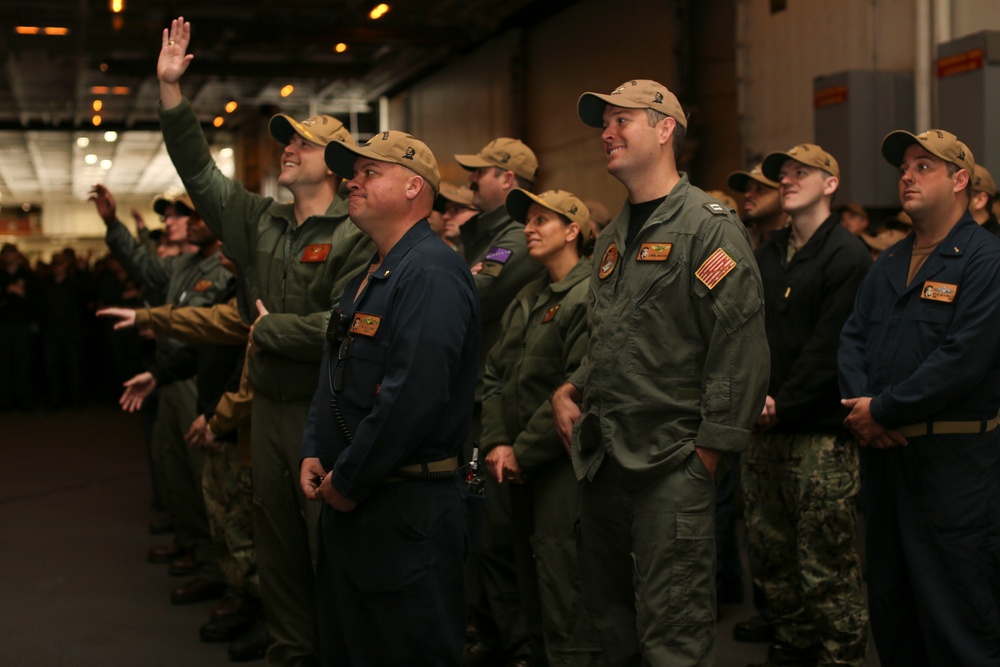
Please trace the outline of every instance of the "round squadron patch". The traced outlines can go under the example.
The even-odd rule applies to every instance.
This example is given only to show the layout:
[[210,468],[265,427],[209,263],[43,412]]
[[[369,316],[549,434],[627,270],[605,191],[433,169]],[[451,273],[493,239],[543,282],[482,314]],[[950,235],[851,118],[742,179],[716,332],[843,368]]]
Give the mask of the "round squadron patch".
[[601,280],[606,279],[613,271],[619,260],[619,253],[616,244],[612,243],[605,252],[601,262],[598,275]]

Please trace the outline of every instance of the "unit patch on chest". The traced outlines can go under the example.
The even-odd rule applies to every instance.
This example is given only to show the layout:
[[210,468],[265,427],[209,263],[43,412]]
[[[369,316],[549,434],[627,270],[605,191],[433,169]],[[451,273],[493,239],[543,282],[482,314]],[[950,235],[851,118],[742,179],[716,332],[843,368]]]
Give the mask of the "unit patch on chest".
[[719,248],[703,263],[695,273],[695,276],[711,290],[734,268],[737,266],[737,262],[730,257],[723,249]]
[[300,261],[304,263],[316,263],[325,261],[331,249],[332,244],[313,244],[308,246],[307,246],[302,255]]
[[350,328],[350,333],[370,337],[374,337],[378,331],[381,321],[381,316],[373,315],[362,313],[357,313],[355,316]]
[[642,243],[635,261],[661,262],[667,260],[670,254],[673,245],[669,243]]
[[598,275],[601,280],[606,279],[613,271],[619,259],[619,252],[615,243],[612,243],[605,252],[601,261]]
[[556,304],[548,309],[542,319],[540,323],[547,323],[552,321],[555,317],[560,307],[560,304]]
[[957,285],[930,281],[925,281],[921,294],[921,299],[950,303],[954,301],[957,293]]
[[193,288],[193,291],[198,292],[203,292],[207,291],[213,287],[214,281],[206,279],[201,280],[197,281]]

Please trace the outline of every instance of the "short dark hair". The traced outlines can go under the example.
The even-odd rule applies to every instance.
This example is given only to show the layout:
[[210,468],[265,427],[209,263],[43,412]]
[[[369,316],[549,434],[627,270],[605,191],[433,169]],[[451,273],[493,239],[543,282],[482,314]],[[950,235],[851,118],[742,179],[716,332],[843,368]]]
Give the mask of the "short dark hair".
[[515,187],[531,192],[533,191],[534,186],[534,182],[528,180],[520,176],[510,170],[505,169],[501,167],[493,166],[495,176],[499,177],[508,171],[514,173],[515,181]]
[[[672,135],[672,146],[675,162],[679,160],[683,146],[683,142],[686,132],[686,128],[679,122],[675,121],[675,126]],[[650,127],[654,127],[660,122],[669,116],[668,115],[654,109],[645,109]]]

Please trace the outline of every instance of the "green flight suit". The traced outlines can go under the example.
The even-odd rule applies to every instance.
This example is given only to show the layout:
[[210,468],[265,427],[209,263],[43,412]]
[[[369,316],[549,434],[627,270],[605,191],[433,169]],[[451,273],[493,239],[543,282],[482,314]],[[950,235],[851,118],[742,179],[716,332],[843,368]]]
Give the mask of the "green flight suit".
[[320,506],[304,498],[299,483],[299,451],[309,406],[318,381],[319,368],[328,321],[348,281],[368,264],[376,248],[348,218],[346,201],[337,197],[323,216],[313,216],[297,225],[292,204],[279,204],[272,199],[248,192],[241,184],[224,176],[215,166],[203,134],[187,99],[177,107],[159,112],[166,148],[197,210],[218,236],[238,267],[252,303],[239,303],[242,315],[250,323],[258,316],[252,302],[260,298],[270,313],[256,324],[253,332],[254,352],[250,358],[249,379],[254,391],[251,424],[254,506],[254,531],[261,591],[271,637],[268,659],[272,665],[314,664],[319,659],[314,578],[315,534]]
[[[467,580],[473,620],[479,631],[479,640],[494,651],[512,657],[520,652],[526,640],[524,616],[518,601],[517,578],[514,562],[509,490],[487,476],[483,532],[479,550],[467,559]],[[483,324],[482,349],[476,393],[476,407],[466,459],[471,453],[471,443],[478,439],[481,423],[481,407],[484,369],[489,351],[501,336],[502,317],[509,304],[527,283],[543,274],[541,266],[528,255],[524,234],[524,225],[509,216],[505,207],[501,206],[490,212],[479,214],[462,225],[463,251],[469,266],[482,265],[481,271],[474,276]]]
[[[175,529],[176,544],[190,553],[197,566],[197,576],[207,581],[221,581],[220,559],[223,552],[211,537],[201,485],[204,466],[203,450],[187,446],[184,437],[197,415],[197,390],[194,378],[159,386],[157,411],[151,441],[151,467],[164,503]],[[206,258],[199,253],[187,253],[162,259],[138,241],[118,219],[107,225],[106,244],[129,274],[165,296],[165,303],[180,306],[209,306],[227,285],[230,275],[220,263],[218,252]],[[157,339],[154,369],[184,344],[170,336]]]
[[735,215],[682,177],[626,249],[630,205],[625,208],[598,239],[590,295],[588,354],[570,381],[583,391],[582,419],[575,430],[573,461],[581,486],[581,560],[586,598],[606,656],[613,665],[640,658],[650,665],[714,665],[715,605],[714,482],[695,450],[696,446],[736,453],[748,447],[750,429],[764,404],[769,370],[769,354],[764,331],[762,285],[745,229]]
[[506,310],[502,323],[502,337],[488,355],[484,379],[483,428],[479,449],[484,457],[497,445],[511,445],[526,480],[523,486],[510,485],[515,544],[515,563],[533,659],[545,655],[548,666],[604,664],[592,625],[582,599],[575,533],[579,512],[579,491],[572,464],[555,432],[550,395],[578,366],[587,348],[586,307],[592,261],[583,258],[562,280],[552,284],[546,276],[528,284]]

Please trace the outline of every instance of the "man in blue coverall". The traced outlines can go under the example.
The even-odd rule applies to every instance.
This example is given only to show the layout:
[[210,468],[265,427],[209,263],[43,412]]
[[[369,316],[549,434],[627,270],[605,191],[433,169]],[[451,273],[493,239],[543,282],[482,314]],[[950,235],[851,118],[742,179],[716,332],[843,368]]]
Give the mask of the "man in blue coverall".
[[350,218],[372,239],[378,251],[367,268],[349,283],[331,322],[319,380],[303,440],[300,482],[307,497],[323,502],[318,533],[317,575],[322,662],[326,665],[459,665],[465,637],[465,596],[462,573],[465,544],[465,487],[457,474],[458,454],[470,427],[479,356],[481,324],[474,280],[463,260],[432,231],[427,221],[440,181],[436,160],[426,145],[403,132],[379,132],[362,147],[330,142],[325,157],[330,169],[348,181]]
[[899,191],[902,208],[913,219],[913,233],[883,252],[862,284],[852,314],[842,331],[839,358],[843,404],[851,411],[845,422],[863,448],[863,495],[867,529],[868,591],[872,629],[882,665],[929,666],[933,665],[994,666],[1000,664],[1000,433],[996,428],[1000,396],[1000,243],[967,213],[975,158],[969,148],[948,131],[930,130],[917,136],[901,130],[890,133],[881,144],[884,158],[900,172]]

